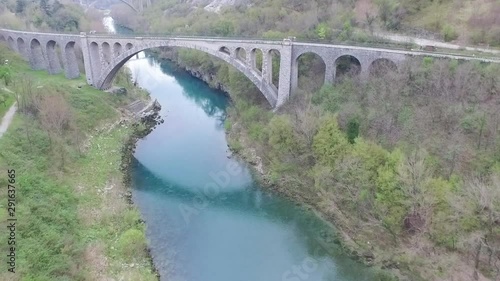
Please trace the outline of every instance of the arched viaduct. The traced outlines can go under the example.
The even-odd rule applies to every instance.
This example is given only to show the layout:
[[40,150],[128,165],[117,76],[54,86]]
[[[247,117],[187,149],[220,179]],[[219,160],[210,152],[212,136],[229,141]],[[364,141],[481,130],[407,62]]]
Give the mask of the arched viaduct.
[[[82,33],[78,35],[67,34],[29,32],[0,29],[0,42],[4,41],[11,48],[23,56],[35,70],[46,70],[51,74],[57,74],[64,71],[67,78],[72,79],[80,76],[79,61],[83,60],[87,83],[99,89],[107,89],[111,87],[113,79],[118,71],[131,57],[140,52],[148,49],[160,47],[178,47],[199,50],[221,59],[236,68],[255,84],[273,108],[283,105],[297,87],[298,82],[298,61],[300,56],[307,53],[313,53],[319,56],[325,64],[325,83],[333,83],[336,74],[337,64],[340,59],[347,57],[356,60],[360,68],[359,73],[363,79],[368,76],[371,67],[378,59],[390,62],[397,66],[403,62],[408,56],[427,56],[471,60],[478,60],[499,63],[500,61],[452,55],[398,50],[295,42],[286,39],[282,41],[248,40],[242,40],[219,38],[191,37],[132,37],[112,35],[99,35]],[[279,83],[275,86],[272,81],[273,65],[272,60],[273,54],[279,54]],[[262,58],[261,62],[257,63],[257,58]]]

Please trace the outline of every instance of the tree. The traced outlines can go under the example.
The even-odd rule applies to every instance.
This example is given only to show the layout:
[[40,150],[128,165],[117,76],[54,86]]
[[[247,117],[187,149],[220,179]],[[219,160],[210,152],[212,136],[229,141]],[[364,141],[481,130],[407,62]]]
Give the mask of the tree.
[[15,13],[18,14],[23,14],[27,5],[26,0],[17,0],[16,3]]
[[316,31],[318,38],[323,40],[329,38],[331,34],[331,31],[327,23],[321,23],[316,26]]
[[3,79],[6,86],[8,86],[12,80],[10,68],[6,65],[3,66],[0,66],[0,79]]
[[337,161],[341,160],[343,156],[349,148],[349,144],[347,139],[343,132],[341,132],[338,126],[336,117],[333,115],[328,115],[323,119],[321,125],[319,126],[318,133],[314,136],[313,147],[314,155],[319,162],[324,165],[334,166]]
[[423,232],[423,231],[429,223],[432,210],[433,200],[427,189],[432,173],[425,163],[425,161],[427,154],[424,150],[416,150],[412,153],[407,154],[399,164],[397,168],[399,179],[401,183],[401,188],[406,199],[406,204],[408,211],[404,221],[405,229],[410,233],[414,233]]
[[300,149],[295,134],[294,129],[290,120],[287,116],[279,115],[275,115],[270,121],[268,126],[269,144],[273,149],[281,154],[289,154],[287,153],[296,154]]
[[397,168],[403,157],[403,153],[398,150],[394,150],[389,156],[385,164],[378,169],[377,173],[376,184],[377,188],[375,201],[376,211],[384,226],[392,234],[394,238],[400,233],[403,221],[408,212],[405,203],[405,195],[401,187],[401,183],[398,177]]
[[500,226],[498,223],[500,220],[500,175],[494,174],[487,180],[480,178],[473,178],[466,181],[463,188],[453,200],[452,205],[461,219],[462,227],[468,232],[462,240],[464,245],[469,251],[474,253],[474,269],[473,276],[476,281],[479,277],[479,268],[483,249],[487,249],[488,259],[488,264],[490,267],[495,254],[500,250]]
[[41,8],[47,16],[51,16],[52,14],[51,8],[49,2],[48,4],[48,0],[40,0],[40,6]]
[[39,95],[36,101],[36,104],[38,111],[37,117],[40,122],[42,127],[47,133],[49,137],[51,146],[55,153],[59,153],[61,161],[61,169],[65,166],[66,159],[64,147],[66,131],[72,131],[74,126],[74,119],[69,105],[63,95],[57,93],[53,94]]
[[64,129],[69,128],[70,124],[72,120],[72,114],[69,106],[67,102],[61,94],[52,94],[48,95],[40,95],[36,101],[36,105],[38,109],[38,117],[40,121],[42,126],[47,132],[50,137],[53,133],[58,136],[62,136]]

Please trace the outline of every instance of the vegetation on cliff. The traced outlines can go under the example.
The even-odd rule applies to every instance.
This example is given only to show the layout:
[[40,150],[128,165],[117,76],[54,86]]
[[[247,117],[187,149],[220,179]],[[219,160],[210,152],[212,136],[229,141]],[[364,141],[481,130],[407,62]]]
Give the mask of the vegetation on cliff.
[[434,38],[446,41],[456,41],[467,44],[487,44],[491,46],[500,46],[500,24],[498,17],[500,7],[496,0],[481,0],[472,2],[465,0],[454,1],[374,0],[341,1],[335,0],[321,0],[311,1],[289,0],[229,1],[231,5],[221,6],[217,13],[207,5],[209,1],[151,0],[152,4],[137,16],[129,16],[133,11],[124,5],[113,7],[113,16],[121,23],[142,31],[161,33],[171,33],[189,35],[199,35],[271,38],[281,39],[290,36],[311,40],[338,41],[355,41],[360,42],[373,41],[372,33],[376,31],[387,31]]
[[101,22],[102,18],[101,14],[91,9],[85,13],[78,4],[73,1],[67,0],[38,0],[34,1],[26,0],[0,0],[0,27],[21,30],[54,31],[72,32],[96,30],[103,31],[104,29]]

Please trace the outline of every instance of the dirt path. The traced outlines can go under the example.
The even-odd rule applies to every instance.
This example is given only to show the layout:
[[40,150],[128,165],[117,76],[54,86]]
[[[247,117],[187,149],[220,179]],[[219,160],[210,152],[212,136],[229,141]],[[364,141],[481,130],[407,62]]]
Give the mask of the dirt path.
[[[15,102],[9,109],[6,113],[4,117],[2,119],[0,125],[0,139],[3,135],[7,130],[12,121],[15,114],[17,110],[17,103]],[[12,93],[13,92],[6,88],[3,88],[3,90],[7,91]]]
[[3,118],[0,125],[0,139],[3,135],[7,130],[17,110],[17,103],[14,103],[9,109]]

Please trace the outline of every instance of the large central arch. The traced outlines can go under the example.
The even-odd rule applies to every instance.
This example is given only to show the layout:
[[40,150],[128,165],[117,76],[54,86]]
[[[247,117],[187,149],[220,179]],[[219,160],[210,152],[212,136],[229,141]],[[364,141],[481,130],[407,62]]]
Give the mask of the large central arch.
[[246,76],[263,94],[272,107],[276,106],[278,98],[278,94],[277,90],[253,69],[247,66],[244,60],[239,59],[236,53],[236,48],[228,47],[222,44],[218,45],[214,44],[206,44],[209,46],[204,46],[202,41],[198,46],[197,42],[180,42],[176,40],[164,41],[146,44],[133,44],[137,42],[128,43],[126,48],[121,52],[113,54],[114,56],[109,65],[105,66],[100,73],[98,79],[94,79],[94,86],[100,89],[105,90],[110,88],[113,80],[119,70],[127,61],[138,53],[149,49],[163,47],[175,47],[186,48],[201,51],[223,60],[231,65]]

